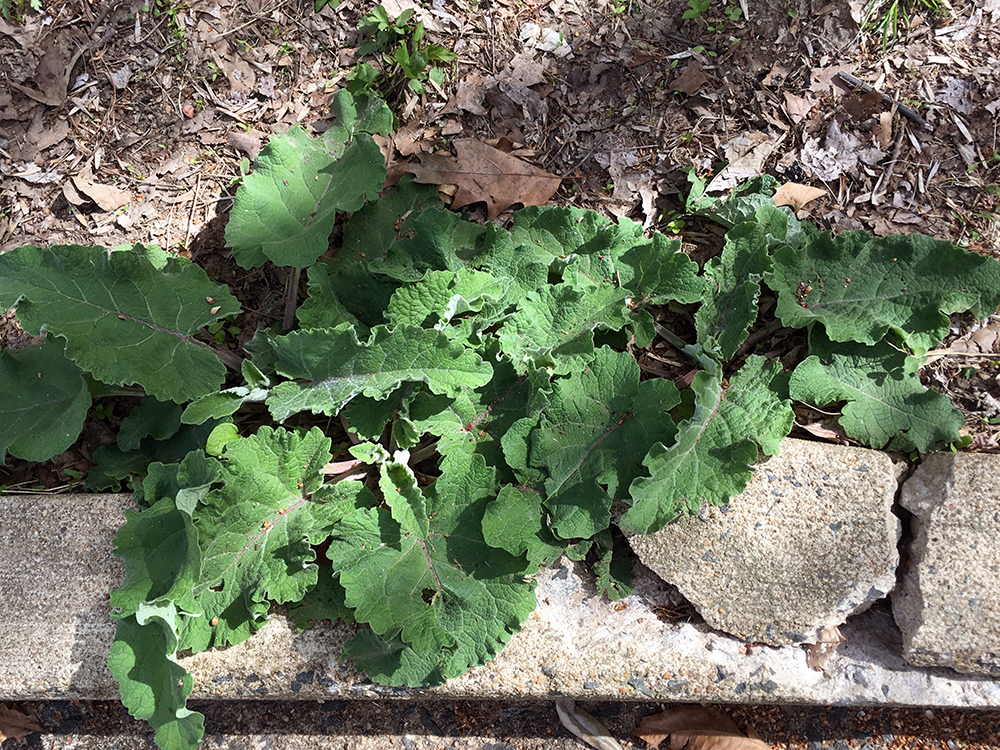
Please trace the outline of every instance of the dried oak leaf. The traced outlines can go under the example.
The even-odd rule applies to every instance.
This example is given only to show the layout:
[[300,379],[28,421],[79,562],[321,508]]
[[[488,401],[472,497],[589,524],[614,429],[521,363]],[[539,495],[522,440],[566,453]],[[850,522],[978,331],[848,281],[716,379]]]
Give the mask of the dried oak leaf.
[[680,91],[690,96],[693,95],[706,85],[715,86],[715,80],[703,70],[702,64],[694,58],[687,66],[683,72],[676,77],[672,84],[672,90]]
[[117,187],[94,182],[83,175],[72,176],[73,185],[78,193],[85,196],[95,202],[103,212],[113,212],[127,204],[132,200],[132,194],[128,191]]
[[454,140],[457,156],[433,154],[419,156],[420,164],[412,164],[402,167],[412,173],[416,182],[440,185],[454,185],[458,188],[450,208],[456,209],[481,200],[487,204],[488,220],[493,220],[506,209],[517,203],[525,205],[544,205],[560,186],[561,179],[520,159],[472,139]]
[[779,206],[788,205],[797,213],[803,206],[812,201],[827,194],[827,190],[793,182],[787,182],[780,186],[773,197],[775,205]]
[[5,705],[0,705],[0,745],[8,738],[15,738],[19,740],[34,732],[42,731],[42,727],[35,719],[15,710],[9,708]]
[[727,716],[715,710],[699,706],[686,706],[669,710],[644,718],[634,733],[635,736],[645,740],[650,747],[657,748],[666,737],[670,736],[670,750],[761,750],[768,750],[768,745],[760,740],[746,737]]

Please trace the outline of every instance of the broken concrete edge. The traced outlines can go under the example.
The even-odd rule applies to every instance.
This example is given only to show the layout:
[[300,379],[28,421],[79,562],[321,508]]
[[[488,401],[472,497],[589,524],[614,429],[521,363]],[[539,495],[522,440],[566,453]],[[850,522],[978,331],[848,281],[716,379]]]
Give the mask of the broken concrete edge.
[[[714,630],[704,623],[660,619],[661,607],[676,591],[640,565],[634,594],[614,604],[595,592],[590,572],[564,558],[538,576],[538,608],[495,660],[435,689],[408,689],[377,686],[336,657],[354,629],[346,624],[322,624],[301,633],[278,611],[257,635],[237,646],[184,657],[179,661],[195,677],[192,698],[263,699],[443,698],[637,700],[844,705],[1000,707],[1000,681],[993,677],[964,675],[948,668],[914,667],[903,658],[903,639],[884,601],[849,619],[840,630],[847,639],[823,672],[808,668],[802,645],[758,646]],[[6,522],[0,536],[0,551],[5,559],[22,561],[0,570],[0,601],[4,601],[0,647],[7,656],[0,663],[0,700],[117,699],[117,686],[106,667],[106,658],[114,633],[106,595],[122,578],[121,561],[111,555],[113,538],[131,502],[128,495],[78,495],[74,496],[0,496],[0,507]]]

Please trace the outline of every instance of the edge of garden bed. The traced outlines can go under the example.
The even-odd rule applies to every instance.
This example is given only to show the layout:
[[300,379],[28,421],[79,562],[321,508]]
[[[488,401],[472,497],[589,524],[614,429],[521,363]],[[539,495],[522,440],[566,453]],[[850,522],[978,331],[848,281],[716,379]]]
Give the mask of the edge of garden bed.
[[[840,628],[846,640],[823,672],[808,668],[804,646],[759,646],[711,629],[697,618],[665,618],[662,603],[671,597],[667,585],[640,564],[634,594],[614,604],[596,593],[587,569],[564,558],[538,576],[538,608],[495,660],[437,688],[413,689],[378,686],[335,657],[354,629],[343,624],[322,623],[302,633],[279,611],[262,631],[241,645],[181,658],[195,679],[192,699],[462,698],[527,699],[570,697],[581,700],[642,700],[841,705],[1000,706],[1000,678],[962,674],[946,667],[914,667],[903,658],[902,637],[884,601],[851,618]],[[115,632],[109,615],[108,592],[122,580],[122,562],[112,555],[113,538],[131,504],[129,494],[79,495],[0,495],[0,507],[5,523],[0,534],[0,549],[6,561],[0,576],[4,628],[0,629],[0,700],[117,699],[117,686],[106,667],[107,652]],[[972,566],[982,554],[966,549]],[[973,462],[1000,458],[968,456]]]

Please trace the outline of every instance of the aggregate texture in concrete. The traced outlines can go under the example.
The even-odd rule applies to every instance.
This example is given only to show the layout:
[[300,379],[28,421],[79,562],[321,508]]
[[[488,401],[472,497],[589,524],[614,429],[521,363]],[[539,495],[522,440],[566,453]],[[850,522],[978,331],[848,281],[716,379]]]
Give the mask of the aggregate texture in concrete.
[[905,656],[912,664],[924,666],[948,666],[960,672],[1000,677],[1000,481],[1000,456],[938,453],[926,457],[903,487],[900,504],[912,513],[913,538],[909,563],[904,569],[900,589],[892,595],[894,617],[901,631]]
[[633,536],[629,541],[642,562],[679,589],[710,626],[743,639],[773,645],[817,642],[821,628],[840,625],[851,615],[865,610],[895,587],[901,521],[891,512],[904,464],[895,462],[886,454],[863,449],[786,439],[779,454],[758,465],[748,489],[725,507],[703,507],[700,515],[681,517],[653,535]]

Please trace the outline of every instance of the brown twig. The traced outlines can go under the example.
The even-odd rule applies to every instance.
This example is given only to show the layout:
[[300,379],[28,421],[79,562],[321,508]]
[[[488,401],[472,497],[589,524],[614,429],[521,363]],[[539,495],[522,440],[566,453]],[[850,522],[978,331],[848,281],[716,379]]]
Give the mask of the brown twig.
[[924,129],[931,129],[929,123],[925,120],[912,108],[902,103],[886,94],[877,91],[870,85],[866,83],[849,73],[841,71],[837,74],[846,88],[855,91],[859,90],[865,93],[869,93],[873,92],[881,94],[882,98],[882,103],[888,106],[896,105],[900,113]]

